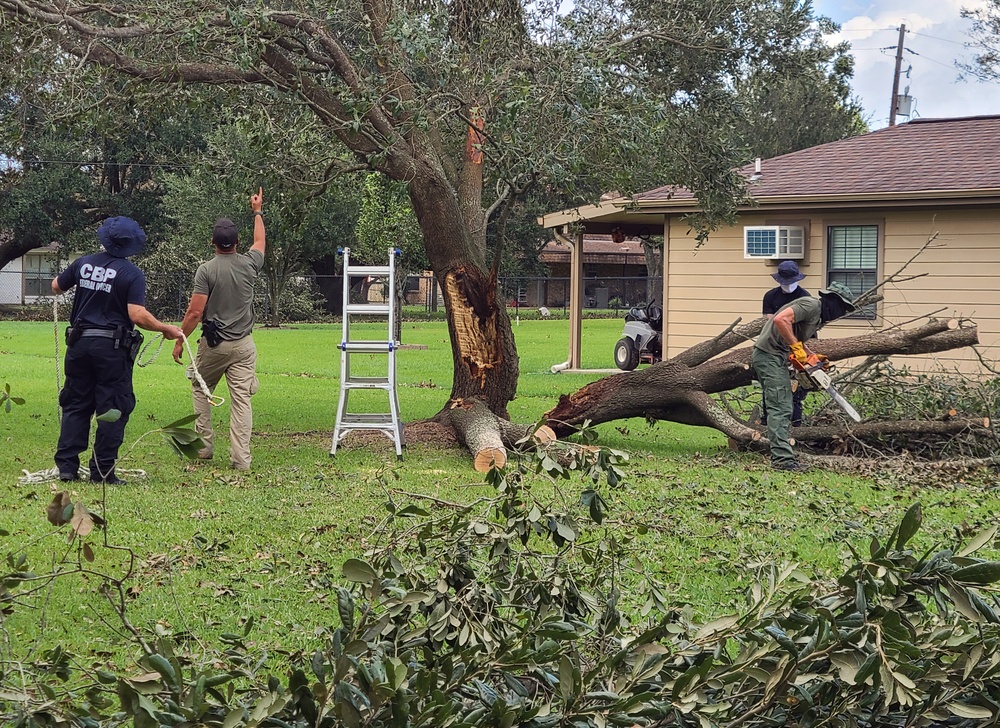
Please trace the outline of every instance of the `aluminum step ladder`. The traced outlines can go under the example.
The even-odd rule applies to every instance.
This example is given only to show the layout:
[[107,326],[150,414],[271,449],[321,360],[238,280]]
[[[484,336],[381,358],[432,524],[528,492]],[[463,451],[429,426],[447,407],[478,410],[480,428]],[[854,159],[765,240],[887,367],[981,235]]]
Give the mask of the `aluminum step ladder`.
[[[394,442],[398,461],[402,459],[402,450],[405,445],[396,389],[396,354],[398,346],[394,339],[396,327],[396,308],[393,304],[395,293],[395,261],[400,251],[390,248],[388,252],[388,266],[351,265],[349,247],[337,251],[343,255],[343,317],[342,340],[338,347],[341,353],[340,382],[340,395],[330,454],[335,456],[339,442],[353,430],[371,430],[381,432]],[[388,303],[350,303],[351,283],[366,277],[387,279]],[[359,413],[349,411],[349,394],[355,390],[384,390],[388,397],[388,413]],[[386,376],[352,376],[351,355],[386,355]],[[386,338],[378,340],[351,338],[352,320],[361,316],[386,320]]]

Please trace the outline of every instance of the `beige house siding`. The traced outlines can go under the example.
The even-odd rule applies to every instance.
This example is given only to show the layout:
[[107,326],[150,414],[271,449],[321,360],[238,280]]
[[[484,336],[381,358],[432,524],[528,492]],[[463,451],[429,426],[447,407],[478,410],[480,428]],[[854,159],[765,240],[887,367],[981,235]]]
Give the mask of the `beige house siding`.
[[[933,233],[938,233],[933,245],[909,265],[904,275],[926,275],[886,289],[876,321],[844,320],[825,327],[823,337],[853,336],[896,324],[942,309],[937,317],[967,317],[979,324],[981,349],[989,359],[1000,357],[1000,210],[993,208],[838,213],[826,211],[804,218],[800,213],[784,216],[764,212],[741,217],[737,226],[720,229],[699,249],[684,223],[673,217],[668,223],[669,245],[665,266],[669,305],[665,306],[666,354],[672,356],[726,329],[738,318],[748,321],[760,315],[762,294],[775,285],[770,277],[777,263],[743,259],[743,226],[783,223],[808,225],[807,254],[798,264],[806,277],[801,284],[813,294],[826,284],[826,230],[828,225],[879,224],[878,279],[894,272],[915,255]],[[974,353],[958,351],[941,354],[937,359],[925,356],[896,362],[925,369],[931,361],[948,368],[968,370],[979,367]]]
[[[923,276],[886,290],[883,313],[889,323],[904,322],[942,309],[936,317],[971,318],[979,327],[980,351],[988,360],[995,361],[1000,354],[1000,220],[1000,209],[989,209],[899,213],[890,217],[887,223],[884,271],[892,273],[912,258],[933,234],[937,235],[932,245],[907,267],[906,274]],[[974,352],[960,350],[941,353],[936,359],[941,366],[969,371],[979,369]],[[909,361],[901,358],[898,362],[926,368],[915,360]]]

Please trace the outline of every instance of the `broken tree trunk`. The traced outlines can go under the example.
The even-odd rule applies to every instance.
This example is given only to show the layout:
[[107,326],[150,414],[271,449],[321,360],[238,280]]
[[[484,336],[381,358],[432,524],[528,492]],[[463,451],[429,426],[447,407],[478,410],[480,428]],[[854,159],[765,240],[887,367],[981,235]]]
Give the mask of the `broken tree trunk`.
[[[640,417],[715,428],[743,446],[764,448],[768,444],[761,431],[732,417],[711,395],[749,385],[753,376],[750,366],[751,346],[725,353],[728,349],[750,340],[760,332],[766,319],[762,318],[741,326],[735,324],[715,338],[698,344],[674,357],[641,370],[614,375],[592,383],[569,395],[562,396],[558,404],[544,416],[558,437],[566,436],[587,421],[594,425],[625,418]],[[978,341],[977,327],[968,323],[953,320],[933,321],[909,330],[888,330],[854,337],[811,341],[810,348],[834,361],[874,355],[912,355],[939,352],[975,345]],[[927,423],[911,423],[910,427],[921,429]],[[846,430],[837,430],[829,436],[843,435]],[[809,439],[796,430],[797,439]],[[816,433],[815,439],[826,433]]]

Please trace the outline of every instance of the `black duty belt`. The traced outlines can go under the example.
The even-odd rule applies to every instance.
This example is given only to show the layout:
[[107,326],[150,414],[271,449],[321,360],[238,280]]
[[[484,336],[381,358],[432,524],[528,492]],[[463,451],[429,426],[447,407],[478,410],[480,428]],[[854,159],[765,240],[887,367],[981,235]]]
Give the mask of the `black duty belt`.
[[114,339],[117,335],[115,330],[95,328],[90,328],[88,329],[83,329],[80,334],[81,337],[101,337]]

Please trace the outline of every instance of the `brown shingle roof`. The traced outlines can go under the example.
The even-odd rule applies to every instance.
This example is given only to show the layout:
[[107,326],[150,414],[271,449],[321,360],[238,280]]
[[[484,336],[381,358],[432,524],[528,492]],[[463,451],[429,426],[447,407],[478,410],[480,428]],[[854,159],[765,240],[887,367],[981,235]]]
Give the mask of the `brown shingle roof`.
[[[1000,190],[1000,115],[947,119],[919,119],[866,134],[763,160],[761,180],[749,188],[754,198],[813,196],[908,195],[933,198],[934,193]],[[637,195],[636,199],[641,207],[669,200],[691,200],[694,196],[685,188],[666,186]],[[755,171],[752,163],[739,171],[748,178]]]
[[[624,262],[626,256],[636,256],[636,263],[644,263],[645,259],[641,241],[634,239],[627,239],[621,243],[614,243],[609,235],[595,235],[589,234],[584,237],[583,250],[586,262],[608,259],[612,256],[619,256],[622,260],[614,259],[610,262]],[[568,259],[570,252],[570,247],[557,241],[549,241],[544,246],[540,254],[540,261],[545,262],[560,262]]]

